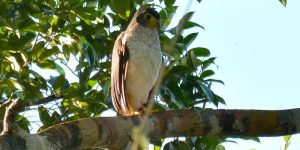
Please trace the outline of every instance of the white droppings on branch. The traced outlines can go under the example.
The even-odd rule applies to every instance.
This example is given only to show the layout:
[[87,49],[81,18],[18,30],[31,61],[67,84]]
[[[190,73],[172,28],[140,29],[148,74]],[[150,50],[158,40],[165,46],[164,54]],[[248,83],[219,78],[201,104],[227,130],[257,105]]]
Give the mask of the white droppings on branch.
[[172,120],[168,120],[167,123],[167,129],[166,134],[170,133],[170,132],[173,128],[173,124]]
[[236,119],[233,124],[232,127],[233,130],[239,132],[241,132],[245,130],[245,127],[241,121]]
[[219,122],[218,118],[214,115],[213,115],[209,117],[209,122],[212,128],[208,134],[209,135],[216,135],[220,134],[221,130],[222,132],[222,127],[219,126]]

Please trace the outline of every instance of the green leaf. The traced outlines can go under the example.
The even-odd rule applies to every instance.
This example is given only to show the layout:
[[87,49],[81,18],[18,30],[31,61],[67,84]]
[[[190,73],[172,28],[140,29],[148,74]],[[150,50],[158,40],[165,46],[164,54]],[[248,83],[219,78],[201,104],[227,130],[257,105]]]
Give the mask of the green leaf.
[[57,46],[55,46],[50,49],[44,49],[44,51],[40,54],[39,59],[40,60],[44,60],[56,54],[58,54],[59,50]]
[[291,139],[292,135],[286,135],[283,137],[284,141],[284,150],[288,150],[289,148],[290,142],[291,144]]
[[282,4],[285,8],[287,4],[287,0],[279,0]]
[[72,49],[69,45],[64,44],[62,48],[63,49],[63,53],[67,61],[68,60],[70,59],[70,56]]
[[246,140],[250,140],[260,143],[260,141],[259,137],[241,137],[241,139]]
[[195,70],[203,63],[202,60],[198,59],[195,55],[193,51],[189,51],[182,59],[181,57],[181,64],[183,65],[187,65],[191,67]]
[[87,85],[91,88],[92,88],[99,82],[96,80],[88,80]]
[[180,34],[182,31],[185,23],[189,21],[192,16],[193,16],[194,12],[189,12],[183,16],[180,20],[177,26],[176,31],[176,35],[180,35]]
[[49,125],[49,124],[51,121],[51,117],[48,112],[46,108],[42,106],[39,106],[38,109],[39,115],[41,122],[45,125]]
[[211,65],[216,63],[214,62],[216,58],[217,57],[212,57],[204,61],[203,62],[203,67],[201,68],[205,69],[209,67]]
[[195,27],[199,27],[204,30],[205,30],[205,28],[199,24],[191,21],[187,21],[183,24],[182,29],[189,29]]
[[38,60],[41,55],[42,54],[44,50],[45,42],[43,41],[38,42],[37,45],[36,43],[32,49],[31,55],[33,60]]
[[194,52],[194,54],[198,57],[206,57],[210,56],[210,52],[207,48],[199,47],[195,47],[197,48],[193,48],[188,51],[190,51]]
[[22,87],[15,79],[9,78],[10,79],[0,80],[0,87],[10,88],[11,89],[15,89],[22,90]]
[[215,74],[213,70],[206,70],[202,72],[200,76],[200,78],[204,79],[205,78],[211,76]]
[[172,82],[174,81],[169,81],[167,84],[168,89],[171,91],[176,98],[176,99],[180,100],[184,99],[183,98],[182,90],[179,88],[178,83]]
[[198,35],[198,33],[192,33],[188,35],[183,39],[182,43],[185,44],[186,48],[187,47],[195,40]]
[[206,96],[209,102],[213,102],[214,100],[214,95],[212,91],[208,86],[201,82],[198,83],[202,90]]
[[90,67],[86,67],[80,75],[79,80],[80,86],[83,87],[85,86],[88,81],[90,77],[90,73],[92,72],[92,68]]
[[177,100],[175,95],[174,94],[171,90],[172,90],[172,88],[168,88],[164,87],[165,95],[166,93],[168,97],[166,101],[165,101],[167,104],[169,108],[181,109],[185,108],[183,104],[182,104],[180,100]]
[[290,141],[291,137],[291,135],[286,135],[284,136],[283,137],[284,141],[286,142]]
[[87,40],[84,36],[80,36],[79,38],[83,45],[85,50],[84,53],[85,60],[86,58],[90,66],[93,66],[96,62],[97,59],[96,58],[97,55],[92,45]]
[[20,127],[29,133],[30,132],[29,129],[30,123],[27,119],[27,118],[21,115],[17,115],[16,117],[16,121]]
[[122,19],[127,20],[128,20],[128,18],[130,15],[130,7],[129,0],[112,0],[110,4],[112,10],[118,14],[116,15],[119,15]]
[[138,5],[142,5],[143,4],[143,0],[135,0]]
[[179,66],[175,66],[171,68],[168,72],[168,75],[174,74],[178,75],[182,75],[189,74],[194,70],[190,67],[181,65],[177,65]]
[[65,71],[64,70],[59,64],[55,63],[55,67],[58,73],[62,75],[65,75]]
[[18,34],[19,33],[21,37],[20,38],[16,35],[15,34],[11,36],[10,35],[8,40],[9,44],[10,45],[8,45],[10,49],[22,49],[22,48],[30,45],[31,46],[30,44],[36,35],[33,33],[20,34],[22,33],[22,32],[18,30]]
[[175,2],[175,0],[165,0],[164,2],[167,8],[168,7],[173,6]]
[[219,83],[225,85],[225,84],[222,80],[212,79],[207,79],[204,81],[209,82]]
[[10,60],[11,65],[13,65],[15,69],[15,71],[20,71],[20,69],[22,69],[24,65],[28,62],[28,58],[27,53],[22,51],[6,50],[7,51],[3,51],[3,55],[5,55],[5,57],[9,62]]
[[54,82],[53,89],[55,93],[59,93],[64,90],[68,88],[70,86],[68,80],[65,79],[64,75],[61,75],[55,78],[54,76],[54,78],[52,77],[55,81]]
[[51,60],[47,59],[47,60],[38,61],[37,64],[39,67],[46,69],[56,69],[56,64]]
[[200,137],[202,138],[197,138],[196,142],[196,146],[197,148],[204,147],[206,149],[214,149],[218,146],[221,141],[221,139],[217,137]]
[[178,7],[179,6],[171,6],[163,8],[160,12],[159,11],[161,18],[161,24],[160,22],[161,26],[161,30],[165,30],[170,24],[170,23],[172,20],[173,16],[174,16],[176,11]]
[[85,58],[88,60],[89,65],[93,66],[96,62],[96,58],[94,58],[98,55],[94,52],[96,51],[94,49],[90,44],[87,49]]
[[225,100],[221,97],[215,94],[214,93],[214,98],[213,103],[217,108],[219,104],[220,103],[224,105],[226,105],[226,104]]
[[224,146],[222,145],[217,145],[215,150],[226,150]]
[[191,148],[186,142],[182,141],[175,139],[177,140],[172,141],[168,143],[164,146],[163,150],[190,150]]
[[[75,14],[87,24],[90,25],[92,25],[92,20],[96,19],[94,18],[89,10],[91,9],[87,8],[79,7],[74,9],[75,10]],[[76,18],[74,21],[74,17],[73,19],[71,15],[70,18],[72,18],[72,22],[76,22]]]

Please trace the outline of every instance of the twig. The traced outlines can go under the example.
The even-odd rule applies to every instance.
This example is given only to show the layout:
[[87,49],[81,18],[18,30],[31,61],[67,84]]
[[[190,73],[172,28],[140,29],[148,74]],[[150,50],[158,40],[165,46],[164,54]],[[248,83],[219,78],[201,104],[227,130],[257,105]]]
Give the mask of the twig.
[[[15,106],[15,111],[19,112],[24,111],[26,107],[37,105],[38,105],[51,102],[59,99],[63,98],[63,96],[59,94],[51,94],[53,95],[49,95],[49,96],[38,99],[28,100],[16,99],[18,101],[18,105]],[[0,109],[4,109],[5,107],[10,106],[13,101],[9,99],[6,99],[4,103],[0,105]]]
[[19,103],[19,100],[17,99],[13,100],[10,100],[11,102],[9,106],[7,107],[6,108],[4,117],[3,122],[3,129],[0,135],[3,136],[1,135],[5,135],[11,133],[12,133],[13,127],[15,120],[15,112],[16,114],[15,110],[17,107]]

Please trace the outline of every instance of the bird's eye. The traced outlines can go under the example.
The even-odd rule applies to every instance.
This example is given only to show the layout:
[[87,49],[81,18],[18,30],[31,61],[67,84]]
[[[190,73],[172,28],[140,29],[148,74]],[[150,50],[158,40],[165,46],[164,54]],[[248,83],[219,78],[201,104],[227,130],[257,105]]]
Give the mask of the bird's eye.
[[145,15],[147,16],[145,16],[147,20],[150,20],[151,19],[151,15],[147,14]]

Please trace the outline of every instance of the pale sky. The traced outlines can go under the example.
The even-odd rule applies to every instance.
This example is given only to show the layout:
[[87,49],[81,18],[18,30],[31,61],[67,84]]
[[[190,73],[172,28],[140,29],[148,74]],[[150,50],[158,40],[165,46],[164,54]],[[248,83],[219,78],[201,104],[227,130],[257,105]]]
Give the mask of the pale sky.
[[[196,11],[192,20],[200,24],[205,27],[205,31],[199,29],[200,33],[197,39],[192,46],[203,47],[210,49],[212,56],[218,57],[216,61],[218,68],[214,68],[216,73],[215,78],[223,80],[226,86],[218,85],[213,87],[215,92],[224,98],[227,104],[226,106],[221,106],[221,108],[232,109],[287,109],[300,107],[300,96],[299,92],[300,78],[299,60],[300,52],[300,1],[294,0],[288,0],[288,4],[285,9],[278,0],[253,0],[249,1],[231,0],[203,0],[200,4],[193,2],[189,11]],[[229,150],[247,150],[251,149],[262,150],[279,150],[283,149],[283,137],[276,137],[274,138],[260,138],[261,143],[257,143],[252,141],[236,140],[239,144],[229,143],[222,144]],[[300,135],[294,135],[289,150],[300,150]],[[186,8],[186,1],[181,1],[179,10],[177,14],[182,15]]]

